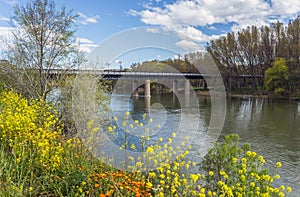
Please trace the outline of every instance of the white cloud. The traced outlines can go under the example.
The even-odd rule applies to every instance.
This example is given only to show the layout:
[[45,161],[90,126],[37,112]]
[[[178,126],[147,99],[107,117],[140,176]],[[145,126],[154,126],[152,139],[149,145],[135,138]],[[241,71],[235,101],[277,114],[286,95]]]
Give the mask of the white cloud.
[[0,21],[10,22],[9,21],[11,20],[9,18],[0,16]]
[[227,24],[231,23],[234,24],[231,30],[236,31],[249,26],[260,26],[270,24],[270,22],[274,22],[274,16],[281,16],[277,19],[282,20],[285,18],[293,18],[300,13],[300,0],[270,0],[268,4],[265,0],[227,0],[221,2],[217,0],[179,0],[168,4],[164,4],[164,7],[145,6],[143,10],[139,11],[134,10],[130,10],[129,14],[139,17],[142,22],[149,25],[158,25],[177,32],[182,41],[177,44],[185,46],[189,43],[193,48],[197,43],[206,41],[213,37],[217,37],[217,35],[209,36],[198,30],[201,27],[207,27],[210,29],[215,30],[214,24]]
[[[11,35],[12,37],[11,31],[15,28],[7,27],[0,27],[0,52],[8,49],[7,47],[8,45],[6,44],[11,44],[12,39]],[[96,44],[92,41],[86,38],[77,37],[74,44],[73,45],[77,47],[81,51],[89,53],[96,47],[97,47],[97,44]]]
[[178,28],[177,31],[179,37],[185,40],[190,40],[200,42],[206,41],[208,38],[208,36],[204,34],[203,33],[203,32],[191,26],[187,26],[187,27]]
[[11,31],[14,29],[10,27],[0,27],[0,52],[3,51],[4,51],[8,50],[8,46],[11,42]]
[[17,0],[3,0],[3,2],[10,6],[14,6],[18,3]]
[[211,35],[209,36],[209,40],[214,40],[219,38],[223,36],[224,36],[228,35],[225,33],[223,34],[215,35]]
[[79,50],[84,52],[89,53],[96,47],[97,47],[97,44],[96,44],[92,41],[86,38],[83,38],[77,37],[75,43],[77,44],[75,44],[78,48]]
[[300,1],[298,0],[272,0],[272,13],[276,15],[281,15],[281,17],[289,17],[292,15],[299,14],[300,12]]
[[13,28],[9,27],[0,27],[0,37],[5,37],[9,35],[10,35],[11,30],[13,30]]
[[79,18],[79,23],[83,24],[84,25],[90,24],[91,23],[95,24],[99,22],[98,21],[100,18],[101,17],[97,15],[93,16],[88,16],[80,12],[78,12]]
[[159,28],[147,28],[146,31],[152,33],[160,33],[161,32]]
[[198,50],[203,47],[200,46],[200,45],[193,41],[189,40],[182,40],[178,42],[176,42],[176,46],[178,46],[184,48],[186,50]]
[[214,26],[209,26],[208,29],[212,30],[216,30],[218,29]]

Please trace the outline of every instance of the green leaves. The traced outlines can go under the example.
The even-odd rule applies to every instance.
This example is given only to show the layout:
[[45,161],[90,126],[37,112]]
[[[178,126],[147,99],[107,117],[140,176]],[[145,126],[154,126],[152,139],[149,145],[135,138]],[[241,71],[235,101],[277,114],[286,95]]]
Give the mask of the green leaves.
[[288,88],[289,76],[288,67],[287,67],[285,58],[277,58],[272,67],[267,69],[265,72],[265,86],[268,91],[272,91],[276,93],[282,93],[280,94],[288,93]]
[[285,190],[285,186],[273,187],[273,182],[280,178],[280,176],[277,172],[277,168],[279,168],[283,165],[279,162],[277,162],[272,171],[265,167],[265,161],[264,157],[250,150],[250,144],[246,143],[241,146],[239,143],[239,136],[236,134],[225,136],[224,142],[215,144],[214,148],[210,149],[204,160],[200,165],[200,170],[205,172],[205,185],[208,196],[245,196],[249,197],[266,196],[283,196],[291,192],[291,188]]

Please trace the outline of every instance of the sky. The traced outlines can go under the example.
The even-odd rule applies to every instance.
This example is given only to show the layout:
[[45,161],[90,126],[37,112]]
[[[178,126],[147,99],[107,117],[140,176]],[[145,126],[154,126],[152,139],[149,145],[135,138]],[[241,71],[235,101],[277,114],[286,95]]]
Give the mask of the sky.
[[[129,33],[137,28],[144,28],[143,38],[147,45],[148,36],[146,29],[155,28],[160,28],[165,32],[171,32],[172,36],[177,37],[175,45],[180,47],[185,51],[199,51],[204,50],[207,42],[212,39],[215,39],[229,32],[236,31],[251,25],[259,26],[266,25],[278,21],[286,23],[290,20],[295,19],[300,13],[300,0],[226,0],[222,1],[216,0],[115,0],[111,1],[105,0],[54,0],[58,8],[63,5],[68,9],[79,15],[76,22],[76,30],[77,43],[80,43],[80,49],[90,54],[95,53],[95,49],[106,40],[119,40],[113,44],[115,48],[127,41],[135,42],[135,38],[128,38]],[[11,28],[9,22],[15,5],[25,5],[26,0],[0,0],[0,40],[8,35]],[[165,50],[166,47],[159,46],[156,53],[150,50],[152,44],[149,48],[141,49],[135,53],[135,57],[144,55],[146,51],[154,59],[165,58],[167,55],[175,57],[178,51],[173,52],[173,48]],[[122,54],[114,54],[114,58],[110,62],[120,62],[118,58],[124,58],[124,65],[126,61],[125,53],[132,53],[133,48],[128,48],[120,52]],[[122,41],[116,38],[122,36]],[[136,61],[141,61],[138,57]],[[166,37],[161,38],[163,41]],[[139,47],[135,45],[131,47]]]

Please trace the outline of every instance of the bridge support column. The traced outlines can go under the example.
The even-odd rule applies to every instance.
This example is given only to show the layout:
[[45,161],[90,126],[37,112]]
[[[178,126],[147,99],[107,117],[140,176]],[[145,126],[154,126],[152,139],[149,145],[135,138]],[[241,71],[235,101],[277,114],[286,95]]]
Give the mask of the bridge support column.
[[145,111],[148,113],[150,113],[151,105],[151,98],[149,97],[145,97],[144,101],[145,103]]
[[207,85],[205,80],[203,78],[202,81],[202,88],[204,91],[207,90]]
[[173,92],[174,94],[178,94],[178,80],[174,79],[176,80],[173,80]]
[[134,97],[138,97],[139,96],[138,89],[138,81],[137,80],[133,80],[132,85],[133,91],[133,95]]
[[189,95],[190,93],[190,82],[191,81],[187,80],[185,82],[185,95]]
[[151,97],[150,86],[150,80],[145,80],[145,97]]

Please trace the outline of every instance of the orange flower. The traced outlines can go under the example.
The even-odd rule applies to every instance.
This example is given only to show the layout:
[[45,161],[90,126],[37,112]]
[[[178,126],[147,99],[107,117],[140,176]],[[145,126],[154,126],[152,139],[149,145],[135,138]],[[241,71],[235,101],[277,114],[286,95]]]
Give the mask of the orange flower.
[[105,178],[106,176],[106,174],[104,173],[102,173],[98,176],[101,178]]
[[110,190],[105,194],[109,196],[113,194],[114,192],[114,190]]
[[141,194],[140,193],[136,193],[136,197],[141,197]]
[[95,188],[99,188],[99,184],[95,184],[94,188],[95,186]]

